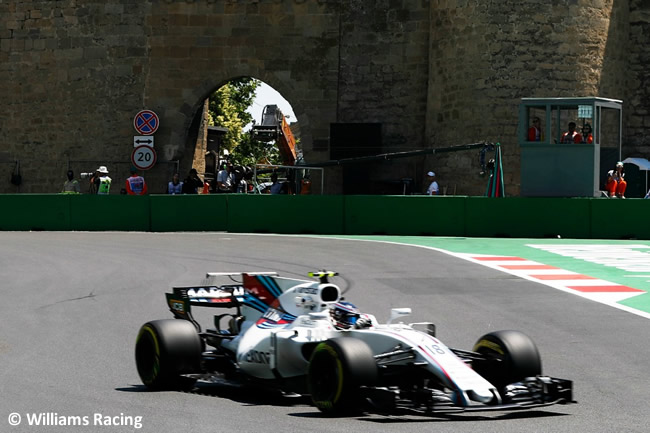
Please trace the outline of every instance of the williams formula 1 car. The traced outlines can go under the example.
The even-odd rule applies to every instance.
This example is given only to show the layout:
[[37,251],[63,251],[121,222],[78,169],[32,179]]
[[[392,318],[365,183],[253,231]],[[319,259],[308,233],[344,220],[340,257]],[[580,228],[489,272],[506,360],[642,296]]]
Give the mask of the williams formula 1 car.
[[[529,337],[518,331],[497,331],[481,336],[471,351],[450,348],[435,337],[435,326],[431,323],[394,323],[411,313],[410,308],[393,308],[388,323],[380,324],[373,315],[363,314],[353,305],[342,300],[340,287],[328,281],[337,273],[323,271],[308,274],[319,279],[305,280],[281,277],[274,273],[208,273],[205,285],[193,287],[177,287],[166,295],[168,305],[175,318],[148,322],[141,327],[136,340],[135,355],[138,373],[144,384],[150,389],[169,389],[193,386],[197,379],[212,377],[270,385],[282,391],[310,395],[314,405],[322,412],[334,416],[362,412],[435,414],[466,411],[527,409],[561,403],[572,403],[572,381],[542,375],[539,351]],[[196,307],[217,308],[211,327],[201,328],[193,313]],[[219,278],[230,278],[225,284],[215,284]]]

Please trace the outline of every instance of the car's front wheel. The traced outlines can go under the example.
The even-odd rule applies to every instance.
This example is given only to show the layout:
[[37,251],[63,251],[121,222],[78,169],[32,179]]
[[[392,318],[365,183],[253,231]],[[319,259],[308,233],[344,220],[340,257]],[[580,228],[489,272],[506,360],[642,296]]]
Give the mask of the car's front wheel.
[[141,327],[136,340],[135,354],[137,370],[142,381],[146,386],[152,389],[174,389],[191,387],[196,381],[181,375],[191,373],[200,373],[202,346],[200,338],[193,324],[189,321],[174,319],[153,321],[146,323]]
[[324,413],[331,416],[349,415],[358,412],[362,402],[359,393],[359,387],[375,385],[378,373],[377,365],[370,347],[362,340],[344,337],[328,340],[321,343],[315,348],[310,359],[308,371],[308,383],[312,401],[317,408]]
[[481,375],[500,390],[509,384],[520,381],[528,377],[532,377],[542,374],[541,358],[537,348],[531,338],[519,331],[507,330],[491,332],[481,337],[474,346],[474,351],[485,356],[486,361],[474,363],[474,369]]

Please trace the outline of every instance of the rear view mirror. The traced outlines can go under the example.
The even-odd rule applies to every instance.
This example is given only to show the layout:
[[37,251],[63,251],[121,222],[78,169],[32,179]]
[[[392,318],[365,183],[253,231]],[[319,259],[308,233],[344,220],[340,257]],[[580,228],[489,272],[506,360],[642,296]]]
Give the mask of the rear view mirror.
[[403,317],[410,315],[412,311],[411,308],[395,308],[391,309],[391,311],[390,318],[387,324],[391,324],[394,320],[398,318]]

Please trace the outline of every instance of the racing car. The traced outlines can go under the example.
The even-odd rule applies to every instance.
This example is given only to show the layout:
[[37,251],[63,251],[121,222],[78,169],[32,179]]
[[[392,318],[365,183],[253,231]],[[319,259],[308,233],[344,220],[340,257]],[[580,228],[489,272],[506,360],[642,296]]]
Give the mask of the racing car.
[[[147,322],[140,328],[135,344],[135,359],[139,376],[146,387],[157,390],[193,387],[198,379],[216,377],[271,386],[284,392],[308,395],[319,410],[330,416],[342,416],[363,412],[434,414],[465,411],[526,409],[574,402],[572,381],[543,375],[539,352],[532,340],[523,333],[510,330],[491,332],[479,338],[471,351],[451,348],[437,338],[433,322],[403,324],[403,319],[411,313],[411,308],[393,308],[387,323],[380,324],[374,315],[361,313],[354,305],[345,301],[340,286],[329,281],[337,272],[320,271],[307,274],[313,279],[284,278],[273,272],[208,273],[203,285],[188,287],[175,287],[165,298],[174,318]],[[215,308],[217,314],[212,315],[212,326],[203,328],[195,317],[196,307]]]

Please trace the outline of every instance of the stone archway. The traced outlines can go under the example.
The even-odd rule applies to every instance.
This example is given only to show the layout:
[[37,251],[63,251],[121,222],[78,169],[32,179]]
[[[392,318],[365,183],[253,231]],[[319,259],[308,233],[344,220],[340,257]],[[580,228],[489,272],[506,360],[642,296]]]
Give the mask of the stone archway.
[[[210,95],[229,82],[239,77],[248,77],[260,80],[276,91],[291,104],[296,120],[300,124],[302,143],[312,143],[312,135],[309,126],[309,114],[305,112],[299,100],[295,101],[292,98],[292,86],[285,84],[283,80],[273,76],[262,70],[258,70],[253,74],[232,74],[229,78],[216,81],[212,84],[206,80],[206,86],[200,88],[191,93],[198,100],[192,101],[188,99],[183,102],[180,111],[187,111],[186,108],[193,102],[189,113],[193,113],[184,120],[183,136],[174,137],[171,141],[179,144],[166,145],[163,150],[167,159],[178,159],[181,176],[192,168],[196,168],[199,172],[203,172],[205,150],[207,145],[207,125],[206,121],[207,101]],[[172,136],[176,135],[177,131],[171,131]]]

